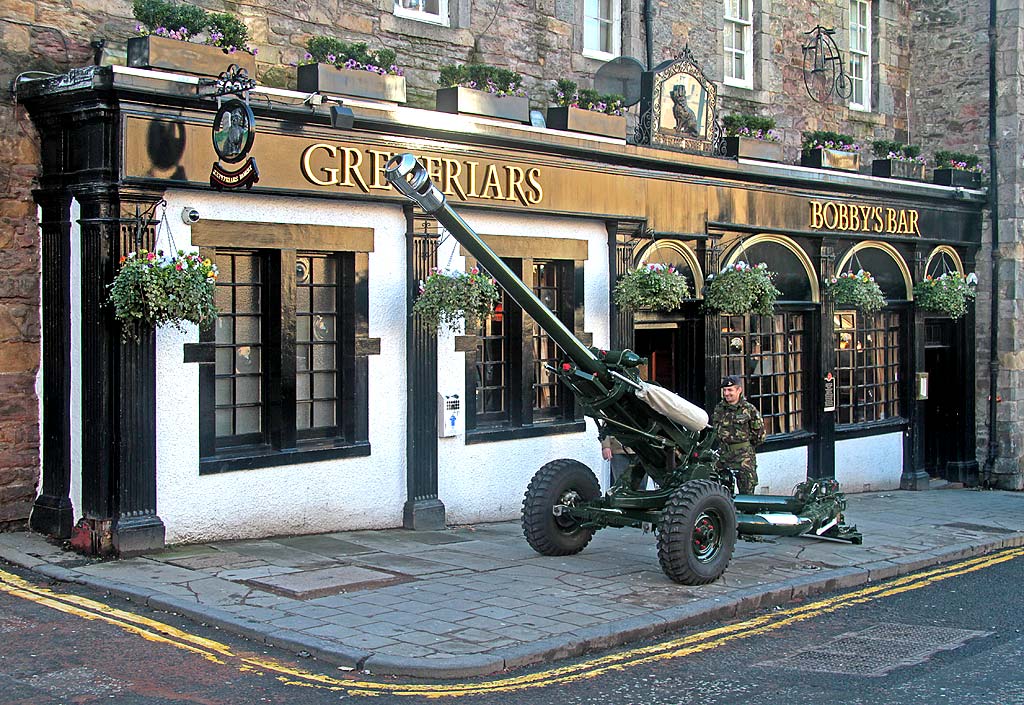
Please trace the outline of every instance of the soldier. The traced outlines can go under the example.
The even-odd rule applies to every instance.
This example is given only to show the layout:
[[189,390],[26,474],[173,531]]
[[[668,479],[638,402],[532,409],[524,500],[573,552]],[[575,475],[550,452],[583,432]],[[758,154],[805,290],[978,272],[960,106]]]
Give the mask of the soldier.
[[760,412],[744,398],[741,380],[736,376],[731,375],[724,378],[721,384],[723,399],[715,408],[712,417],[712,424],[717,432],[720,445],[720,458],[717,465],[721,469],[728,469],[735,473],[739,494],[753,494],[758,482],[756,467],[755,447],[765,440],[765,427]]

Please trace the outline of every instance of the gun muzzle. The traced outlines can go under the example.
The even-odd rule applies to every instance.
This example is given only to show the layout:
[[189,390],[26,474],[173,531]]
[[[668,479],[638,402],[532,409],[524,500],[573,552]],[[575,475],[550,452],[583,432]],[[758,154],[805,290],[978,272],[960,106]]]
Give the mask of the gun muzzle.
[[427,213],[433,215],[443,208],[446,200],[444,194],[431,182],[427,170],[412,154],[404,153],[392,157],[385,165],[385,176],[394,188],[417,204]]

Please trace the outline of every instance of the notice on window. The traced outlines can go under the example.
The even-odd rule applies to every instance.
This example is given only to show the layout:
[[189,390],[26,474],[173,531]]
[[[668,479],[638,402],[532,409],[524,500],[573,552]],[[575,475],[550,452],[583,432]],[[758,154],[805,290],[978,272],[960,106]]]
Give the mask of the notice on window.
[[824,403],[823,412],[832,412],[836,410],[836,380],[830,372],[825,378],[824,383]]

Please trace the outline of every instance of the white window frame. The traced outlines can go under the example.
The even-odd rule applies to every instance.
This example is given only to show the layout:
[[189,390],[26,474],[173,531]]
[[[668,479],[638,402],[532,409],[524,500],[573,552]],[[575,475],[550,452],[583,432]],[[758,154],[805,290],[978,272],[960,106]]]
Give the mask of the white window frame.
[[448,27],[450,25],[449,4],[448,0],[437,0],[438,6],[438,14],[428,12],[422,9],[425,5],[425,0],[394,0],[394,15],[396,16]]
[[[724,57],[723,82],[727,85],[749,89],[753,89],[753,0],[724,0],[723,59]],[[726,44],[727,38],[735,35],[735,27],[741,27],[742,46],[729,48]],[[738,55],[742,56],[744,78],[739,78],[729,74]],[[740,6],[740,11],[738,15],[733,15],[733,4]],[[742,17],[745,5],[747,17]]]
[[[872,65],[871,49],[873,41],[872,32],[872,9],[870,0],[850,0],[849,8],[850,12],[850,25],[849,48],[850,55],[849,76],[854,88],[849,105],[850,109],[861,111],[871,111]],[[856,98],[858,82],[863,86],[863,99],[858,101]],[[863,75],[857,75],[854,70],[855,58],[863,69]],[[863,46],[859,43],[858,35],[863,32],[864,41]],[[864,10],[864,24],[860,22],[860,9]]]
[[[600,13],[601,0],[583,0],[583,47],[582,54],[586,57],[606,61],[614,59],[621,55],[621,17],[622,11],[621,0],[611,0],[611,17],[602,17],[598,15],[587,14],[590,7],[595,5],[597,13]],[[611,52],[588,45],[587,25],[590,19],[600,24],[606,24],[610,26],[611,37],[612,41]],[[596,40],[600,42],[600,31]]]

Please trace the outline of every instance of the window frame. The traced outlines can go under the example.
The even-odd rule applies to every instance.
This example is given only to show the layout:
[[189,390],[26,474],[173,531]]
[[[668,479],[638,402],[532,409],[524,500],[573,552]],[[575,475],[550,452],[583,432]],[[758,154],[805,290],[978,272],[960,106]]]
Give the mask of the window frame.
[[[588,3],[592,1],[597,3],[598,13],[600,13],[600,0],[583,0],[581,10],[581,34],[582,56],[601,61],[609,61],[621,56],[622,46],[622,31],[621,27],[622,7],[622,0],[609,0],[611,6],[609,18],[604,18],[599,15],[588,15]],[[611,45],[611,52],[588,46],[587,23],[591,18],[600,24],[610,24]],[[598,32],[598,44],[600,44],[600,32]]]
[[[849,7],[849,50],[850,54],[849,73],[853,90],[848,107],[852,110],[867,112],[872,111],[872,58],[873,30],[872,4],[870,0],[850,0]],[[854,56],[859,57],[859,64],[863,69],[863,76],[856,76],[854,69]],[[855,98],[859,81],[863,87],[863,100],[857,102]],[[854,40],[861,29],[864,34],[864,47],[858,46],[859,42]],[[859,20],[859,8],[865,8],[865,23],[861,24]]]
[[[480,345],[466,354],[465,401],[466,444],[584,431],[586,427],[582,414],[569,390],[562,389],[561,403],[550,411],[537,409],[534,404],[537,395],[535,378],[534,335],[538,325],[504,292],[501,313],[505,328],[503,348],[507,352],[505,385],[507,397],[504,402],[505,412],[477,412],[477,380],[481,378],[477,366],[481,364]],[[581,261],[541,257],[502,257],[509,268],[536,292],[535,267],[537,263],[554,264],[558,267],[558,277],[564,285],[560,288],[559,319],[580,338],[582,321],[583,265]],[[486,331],[486,322],[477,332]],[[529,271],[528,279],[522,275]]]
[[[747,89],[753,89],[754,85],[753,77],[754,31],[754,0],[735,0],[740,4],[746,4],[749,15],[748,19],[731,15],[733,0],[724,0],[723,27],[723,83],[730,86]],[[734,46],[731,50],[726,43],[730,34],[730,28],[737,26],[742,27],[742,38],[743,46],[738,52]],[[735,56],[742,53],[743,67],[745,78],[741,79],[729,75],[729,67],[734,66]]]
[[[201,364],[199,376],[199,473],[205,474],[300,463],[326,459],[369,455],[368,428],[368,379],[366,358],[356,356],[356,338],[366,332],[368,312],[367,253],[312,247],[296,249],[272,249],[225,245],[200,247],[201,255],[217,261],[223,254],[247,252],[256,255],[261,274],[262,405],[260,438],[248,443],[219,442],[216,433],[216,368],[210,364]],[[296,302],[298,294],[296,264],[299,256],[326,255],[335,259],[337,268],[335,376],[336,384],[336,414],[333,432],[309,433],[299,430],[297,422],[297,323]],[[216,346],[215,327],[200,331],[200,344]]]
[[[854,309],[835,309],[832,329],[836,386],[836,433],[859,428],[906,423],[906,378],[907,361],[906,308],[886,308],[870,315]],[[867,404],[854,404],[860,390],[870,391],[884,389],[888,397],[880,401],[875,400]],[[884,338],[881,344],[857,351],[856,343],[879,331]],[[840,355],[848,349],[841,346],[842,334],[850,334],[848,345],[853,347],[851,365],[843,368]],[[870,355],[880,353],[885,357],[882,365],[867,365]],[[877,412],[869,417],[856,418],[865,407]],[[892,374],[891,378],[886,377],[879,383],[877,370],[885,370]],[[844,317],[853,320],[853,328],[840,326]],[[866,382],[869,369],[875,373],[871,384]],[[844,376],[848,371],[851,383],[844,385]],[[859,354],[865,362],[861,366],[857,364]],[[888,335],[897,335],[895,342],[888,340]],[[863,383],[855,383],[859,371]],[[876,415],[880,408],[884,416]],[[845,397],[851,402],[843,404]],[[842,420],[848,412],[848,420]]]
[[436,14],[401,6],[400,0],[395,0],[393,6],[393,12],[394,16],[446,27],[450,27],[452,24],[450,10],[449,0],[437,0],[438,6],[438,11]]
[[[761,316],[753,314],[737,315],[720,314],[719,334],[722,346],[719,376],[739,375],[744,383],[744,397],[758,408],[765,420],[768,441],[804,438],[812,434],[814,430],[812,411],[812,386],[811,369],[814,363],[812,355],[813,337],[811,328],[814,314],[814,308],[802,306],[777,308],[772,316]],[[768,394],[753,394],[754,371],[757,364],[764,364],[764,357],[771,359],[772,371],[767,377],[789,380],[798,378],[802,387],[797,392],[800,408],[795,410],[789,407],[790,388],[780,392],[770,390]],[[802,347],[798,350],[778,352],[774,350],[754,356],[752,340],[776,337],[785,341],[793,336],[787,321],[790,316],[801,316],[800,342]],[[780,432],[772,432],[776,418],[784,419],[795,414],[799,415],[799,427]],[[761,402],[765,398],[778,399],[781,413],[776,413],[772,405],[766,410]],[[730,340],[739,336],[741,350],[737,353],[730,353]],[[790,367],[794,355],[800,357],[801,369],[795,370]],[[781,330],[775,331],[774,318],[782,316]],[[735,324],[743,321],[743,331],[735,330]],[[771,319],[766,333],[764,319]],[[775,366],[781,363],[782,371],[776,371]],[[738,370],[735,365],[736,360],[741,363]],[[757,325],[753,325],[753,318],[758,318]]]

